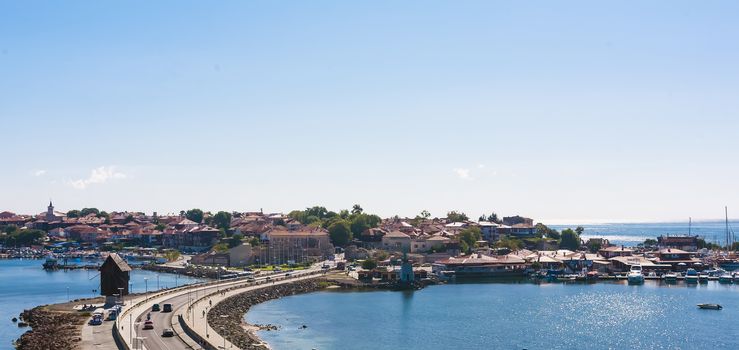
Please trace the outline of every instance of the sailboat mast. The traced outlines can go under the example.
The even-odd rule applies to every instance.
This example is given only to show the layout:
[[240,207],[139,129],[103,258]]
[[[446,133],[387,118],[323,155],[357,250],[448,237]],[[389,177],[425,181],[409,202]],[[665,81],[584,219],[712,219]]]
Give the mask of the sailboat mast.
[[691,236],[692,219],[692,218],[693,217],[689,217],[689,236]]
[[728,223],[728,209],[726,205],[725,207],[725,225],[726,235],[727,251],[729,251],[731,247],[730,248],[729,237],[730,237]]

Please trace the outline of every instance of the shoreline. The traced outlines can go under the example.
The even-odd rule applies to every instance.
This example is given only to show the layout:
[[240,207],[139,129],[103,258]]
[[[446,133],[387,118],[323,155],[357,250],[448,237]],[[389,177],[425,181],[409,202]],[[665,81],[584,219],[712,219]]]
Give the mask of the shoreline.
[[292,283],[272,286],[265,288],[245,292],[228,298],[214,306],[208,313],[208,323],[212,329],[222,329],[220,335],[239,348],[247,350],[261,350],[270,349],[269,345],[258,336],[257,331],[265,329],[276,329],[275,325],[260,325],[250,324],[245,321],[245,316],[252,306],[271,300],[293,295],[309,293],[325,289],[332,283],[324,278],[315,279],[298,281]]
[[70,349],[77,349],[82,339],[81,333],[84,325],[90,316],[90,312],[84,312],[74,309],[73,306],[80,303],[91,304],[103,302],[104,298],[95,298],[93,299],[79,299],[65,303],[41,305],[22,311],[19,316],[19,321],[27,322],[30,329],[25,332],[13,342],[14,348],[20,350]]

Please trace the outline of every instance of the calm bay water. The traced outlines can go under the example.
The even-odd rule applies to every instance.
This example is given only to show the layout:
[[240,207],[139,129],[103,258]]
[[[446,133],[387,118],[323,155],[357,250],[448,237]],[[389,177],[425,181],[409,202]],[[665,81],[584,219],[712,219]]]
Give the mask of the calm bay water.
[[[67,298],[67,288],[69,288],[69,298],[74,299],[95,296],[91,290],[99,288],[99,278],[96,271],[87,271],[83,270],[46,272],[41,268],[43,260],[27,260],[0,260],[0,326],[0,349],[12,348],[12,342],[20,336],[28,328],[19,328],[10,320],[24,310],[38,305],[65,302]],[[176,283],[182,284],[193,283],[200,280],[181,275],[176,278],[174,274],[161,274],[149,271],[136,269],[131,272],[132,292],[144,292],[147,283],[149,291],[157,289],[157,274],[159,278],[159,284],[160,288],[169,287],[174,287]],[[149,279],[146,284],[144,278]]]
[[[548,225],[551,227],[558,230],[569,228],[573,229],[580,225],[585,229],[581,238],[601,237],[609,239],[612,244],[620,245],[633,246],[643,242],[648,238],[654,239],[661,235],[684,235],[689,233],[688,222],[676,223],[625,223],[577,225]],[[725,223],[722,221],[703,221],[701,222],[693,222],[690,231],[691,235],[698,235],[704,237],[707,241],[721,244],[725,244]],[[730,228],[739,228],[739,222],[735,221],[729,221]]]
[[[644,285],[638,286],[607,282],[585,285],[576,284],[488,283],[454,284],[434,286],[415,292],[320,292],[283,298],[254,306],[245,318],[250,323],[279,325],[278,331],[262,331],[258,334],[276,350],[299,349],[408,349],[412,350],[489,348],[494,349],[710,349],[739,349],[739,331],[736,323],[739,318],[739,286],[711,282],[707,285],[689,286],[682,283],[667,285],[649,281]],[[720,303],[725,307],[721,311],[697,309],[697,303]]]

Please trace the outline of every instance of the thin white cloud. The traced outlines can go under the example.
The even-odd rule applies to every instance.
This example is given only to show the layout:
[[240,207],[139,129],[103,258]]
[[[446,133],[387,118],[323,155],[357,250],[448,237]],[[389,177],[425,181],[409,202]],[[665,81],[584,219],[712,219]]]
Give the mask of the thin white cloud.
[[462,168],[457,168],[453,169],[453,171],[460,179],[465,180],[469,180],[473,179],[470,177],[470,169]]
[[83,189],[87,188],[90,184],[103,184],[111,180],[118,179],[122,179],[126,178],[126,174],[116,171],[114,166],[102,166],[91,170],[91,174],[88,178],[68,181],[69,185],[76,189]]
[[486,168],[485,167],[485,165],[483,164],[479,164],[476,166],[480,169]]
[[47,171],[45,170],[34,170],[36,171],[32,171],[31,174],[32,176],[39,177],[45,175]]

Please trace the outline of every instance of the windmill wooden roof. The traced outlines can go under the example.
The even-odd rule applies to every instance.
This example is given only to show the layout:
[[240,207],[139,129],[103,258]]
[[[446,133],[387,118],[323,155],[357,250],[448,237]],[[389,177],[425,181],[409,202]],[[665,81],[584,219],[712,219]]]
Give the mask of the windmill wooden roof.
[[116,253],[111,253],[101,267],[101,271],[103,269],[105,265],[111,263],[117,266],[120,271],[124,272],[128,272],[132,270],[130,266],[127,264],[125,260]]

